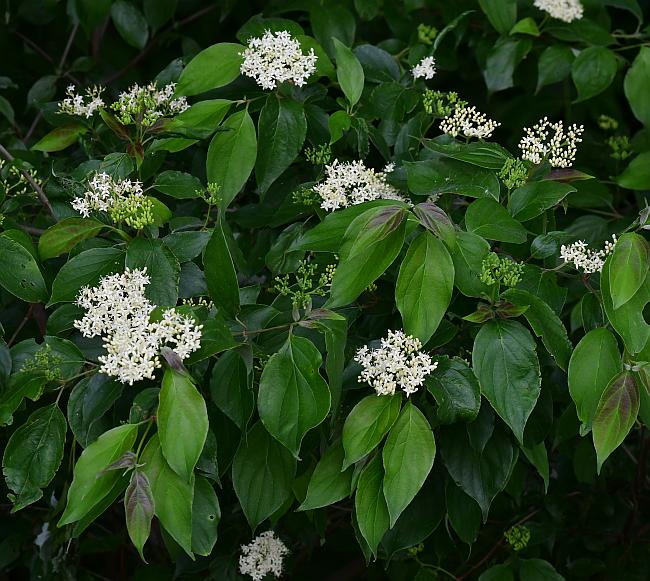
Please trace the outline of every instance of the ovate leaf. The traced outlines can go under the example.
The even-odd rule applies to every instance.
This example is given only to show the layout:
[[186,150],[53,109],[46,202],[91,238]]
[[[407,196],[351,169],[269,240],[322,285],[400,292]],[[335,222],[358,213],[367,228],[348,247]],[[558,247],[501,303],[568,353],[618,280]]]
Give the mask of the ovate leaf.
[[43,302],[47,300],[48,293],[46,285],[37,263],[31,253],[23,246],[5,234],[1,234],[0,239],[0,251],[3,267],[0,271],[0,286],[23,301],[34,303]]
[[638,414],[640,401],[639,388],[632,372],[624,371],[613,378],[603,393],[597,407],[592,426],[593,439],[597,457],[597,470],[599,474],[603,464],[609,456],[623,441],[634,424]]
[[311,341],[291,334],[283,347],[269,359],[261,375],[258,398],[258,407],[260,418],[269,433],[281,443],[297,457],[303,437],[308,431],[321,423],[329,411],[331,402],[329,388],[319,372],[322,361],[321,354]]
[[138,551],[143,561],[147,562],[144,557],[143,550],[144,546],[150,535],[151,524],[154,514],[155,504],[149,481],[145,473],[139,470],[135,470],[132,474],[130,483],[125,493],[124,502],[127,531],[132,542]]
[[650,104],[647,97],[650,92],[650,48],[646,46],[642,46],[627,73],[625,77],[624,86],[625,95],[636,118],[647,127],[650,126]]
[[100,222],[91,218],[71,217],[63,220],[48,229],[40,236],[38,245],[40,260],[45,260],[56,257],[71,250],[79,243],[84,240],[98,235],[106,226]]
[[209,424],[206,404],[202,395],[198,392],[189,375],[185,372],[168,368],[164,373],[160,395],[160,401],[157,414],[157,421],[162,452],[168,464],[176,473],[187,481],[191,480],[193,472],[206,440]]
[[650,251],[647,241],[637,233],[630,232],[622,235],[616,243],[611,257],[609,261],[610,293],[613,308],[617,309],[632,299],[644,282],[650,269]]
[[512,430],[520,443],[523,442],[523,433],[526,422],[536,404],[540,392],[541,382],[539,363],[537,358],[535,342],[530,333],[521,323],[513,320],[492,320],[481,327],[475,339],[472,356],[474,369],[479,380],[483,393],[494,409]]
[[377,548],[384,534],[390,526],[390,518],[382,487],[384,472],[380,455],[376,455],[373,459],[363,470],[360,475],[355,496],[355,512],[360,532],[367,543],[372,553],[376,554]]
[[354,54],[348,47],[336,38],[332,38],[336,54],[336,63],[337,79],[345,96],[352,107],[357,104],[361,96],[364,85],[364,73],[363,68]]
[[216,305],[232,316],[239,310],[239,286],[233,260],[226,239],[222,224],[219,219],[215,225],[203,255],[203,262],[207,286],[213,301]]
[[244,49],[242,45],[231,43],[220,43],[211,46],[198,53],[188,64],[181,74],[176,90],[176,95],[196,95],[229,84],[240,75],[240,68],[243,61],[242,53]]

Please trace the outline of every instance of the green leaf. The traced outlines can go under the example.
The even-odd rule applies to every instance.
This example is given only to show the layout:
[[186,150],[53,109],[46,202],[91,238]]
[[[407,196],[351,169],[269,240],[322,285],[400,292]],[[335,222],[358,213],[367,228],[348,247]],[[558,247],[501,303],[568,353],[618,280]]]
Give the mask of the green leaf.
[[560,319],[546,302],[537,296],[525,290],[515,289],[509,289],[502,294],[502,298],[518,307],[528,307],[523,314],[533,330],[536,336],[541,338],[547,350],[554,358],[560,368],[566,371],[573,349],[572,345],[568,338],[566,328]]
[[524,454],[529,461],[537,470],[544,482],[544,487],[545,493],[547,493],[549,484],[550,474],[550,470],[547,451],[543,441],[530,448],[521,447]]
[[523,442],[524,427],[539,397],[541,384],[540,369],[534,340],[527,329],[515,320],[492,320],[482,326],[475,339],[472,356],[473,360],[473,367],[481,385],[482,392],[499,415],[512,430],[520,443]]
[[481,198],[471,203],[467,209],[465,216],[467,230],[488,239],[519,244],[524,243],[527,238],[527,232],[520,222],[512,218],[508,212],[501,204],[490,198]]
[[650,151],[639,154],[634,158],[620,175],[616,177],[616,182],[622,187],[633,190],[645,190],[650,188]]
[[209,424],[206,403],[202,396],[197,390],[188,374],[169,368],[164,373],[160,395],[160,401],[157,414],[157,422],[162,452],[168,464],[173,470],[187,481],[191,479],[193,472],[206,440]]
[[555,206],[561,202],[569,193],[576,191],[576,189],[570,185],[554,181],[541,181],[539,182],[531,182],[513,191],[510,198],[509,209],[511,215],[520,222],[525,222],[538,216],[546,210]]
[[38,246],[40,259],[44,261],[50,258],[55,258],[71,250],[83,240],[97,236],[106,225],[93,219],[78,217],[72,217],[64,219],[46,230],[39,238]]
[[20,244],[3,233],[0,237],[0,256],[2,256],[2,268],[0,272],[0,284],[5,290],[26,302],[37,303],[46,301],[48,294],[47,287],[37,263],[31,253]]
[[142,560],[146,562],[143,552],[144,546],[150,535],[151,524],[154,514],[155,504],[149,481],[145,473],[139,470],[135,470],[132,474],[130,483],[125,493],[124,502],[127,531],[132,542],[138,551]]
[[610,270],[613,256],[609,256],[603,267],[600,279],[602,300],[605,312],[610,323],[622,338],[628,351],[633,355],[643,350],[650,340],[650,324],[645,320],[644,310],[650,301],[650,276],[646,276],[643,283],[631,299],[617,309],[614,309],[611,293],[612,281],[613,276]]
[[139,459],[139,463],[143,464],[142,470],[148,478],[154,500],[155,514],[164,528],[189,556],[193,558],[192,547],[192,509],[194,493],[194,478],[188,481],[178,475],[167,463],[163,455],[158,434],[154,434],[147,443]]
[[[503,167],[505,161],[513,156],[506,149],[495,143],[491,143],[483,141],[474,141],[467,143],[463,143],[453,140],[448,135],[434,140],[425,140],[424,144],[427,148],[442,154],[447,157],[474,165],[483,168],[498,171]],[[442,138],[450,140],[448,143],[442,142]]]
[[354,107],[360,99],[363,89],[365,80],[363,68],[354,54],[348,47],[336,38],[332,38],[336,54],[336,65],[337,79],[351,107]]
[[47,134],[31,147],[32,150],[47,152],[54,152],[62,150],[77,142],[78,138],[82,135],[88,132],[88,128],[80,124],[70,124],[61,126],[56,128]]
[[357,217],[346,230],[340,253],[340,260],[332,281],[330,298],[325,306],[332,308],[350,304],[390,266],[400,252],[405,236],[406,216],[402,208],[394,206],[371,209]]
[[578,344],[571,357],[568,370],[568,385],[571,396],[576,406],[578,418],[582,423],[581,432],[582,436],[589,431],[600,399],[607,386],[615,376],[622,371],[622,364],[617,342],[612,333],[607,328],[598,328],[588,332]]
[[546,561],[541,559],[521,559],[519,562],[519,578],[526,581],[564,581],[564,577],[558,573],[552,565]]
[[190,174],[173,170],[168,170],[159,174],[156,178],[152,187],[157,190],[176,199],[192,199],[197,198],[204,189],[200,180]]
[[80,253],[69,260],[59,271],[52,284],[52,294],[48,306],[60,302],[75,302],[80,289],[84,286],[96,286],[101,278],[112,273],[121,272],[124,267],[125,252],[117,248],[109,247],[105,248],[93,248]]
[[153,304],[163,307],[171,307],[176,306],[178,299],[178,288],[180,273],[180,265],[177,259],[161,240],[137,237],[128,244],[125,261],[125,267],[132,269],[146,269],[151,283],[145,287],[145,295]]
[[467,422],[475,419],[479,411],[481,403],[479,383],[473,371],[465,361],[458,357],[450,358],[446,356],[436,357],[437,365],[435,370],[425,378],[425,386],[434,397],[438,405],[436,416],[439,422],[443,424],[449,424],[461,421]]
[[119,470],[103,471],[111,464],[132,448],[138,432],[138,426],[133,424],[123,424],[104,433],[84,450],[75,464],[73,480],[68,492],[66,508],[58,523],[58,527],[78,521],[87,515],[107,496],[120,478],[121,474]]
[[111,16],[114,24],[121,37],[130,45],[138,49],[143,49],[147,43],[149,34],[147,21],[144,16],[136,6],[131,2],[127,0],[115,0],[111,7]]
[[49,484],[58,470],[63,457],[67,428],[67,423],[57,404],[55,403],[36,410],[29,417],[26,422],[15,431],[8,440],[3,457],[3,472],[7,486],[14,494],[9,495],[13,505],[11,512],[15,512],[42,498],[43,494],[42,489]]
[[538,76],[536,94],[544,86],[560,82],[569,76],[573,62],[575,58],[571,48],[567,46],[553,45],[544,49],[539,57],[538,66]]
[[650,270],[650,252],[647,241],[640,235],[631,231],[622,235],[615,244],[613,252],[609,262],[610,284],[609,286],[613,309],[617,309],[632,299],[643,284]]
[[476,234],[458,230],[453,245],[448,245],[454,265],[455,276],[454,283],[460,292],[466,296],[479,297],[488,292],[488,288],[479,278],[482,268],[482,262],[490,251],[490,245],[485,239]]
[[478,579],[478,581],[514,581],[515,578],[512,565],[508,563],[509,564],[501,564],[493,566],[483,572]]
[[580,52],[573,63],[571,72],[574,83],[578,92],[578,102],[589,99],[599,94],[609,87],[615,77],[617,70],[617,59],[615,53],[609,49],[601,46],[593,46],[585,49]]
[[239,344],[235,341],[229,328],[226,324],[222,316],[217,313],[215,317],[204,321],[201,336],[201,344],[200,348],[189,356],[184,362],[188,364],[192,364],[227,350],[237,347]]
[[517,66],[525,57],[532,47],[532,43],[531,39],[525,38],[515,38],[501,37],[494,45],[489,52],[487,56],[483,73],[488,92],[492,93],[510,88],[514,86],[514,73]]
[[650,126],[650,105],[646,96],[650,93],[650,48],[646,46],[642,46],[634,61],[626,74],[624,82],[624,91],[631,108],[636,118],[646,126]]
[[240,304],[239,287],[237,276],[232,257],[225,235],[222,222],[218,220],[214,227],[212,234],[203,254],[203,262],[206,281],[210,295],[215,305],[232,316],[238,312]]
[[370,395],[361,400],[351,411],[345,421],[343,428],[342,440],[345,453],[345,457],[342,468],[346,469],[351,465],[365,457],[376,447],[391,428],[397,419],[401,408],[401,394],[390,396]]
[[192,506],[192,548],[193,552],[203,556],[210,556],[218,537],[218,526],[221,516],[221,511],[217,496],[211,483],[206,478],[198,476],[195,481],[193,505]]
[[534,19],[530,17],[526,17],[518,21],[512,28],[509,33],[510,35],[517,34],[524,34],[536,37],[539,37],[541,34],[537,24]]
[[597,471],[599,474],[603,464],[612,452],[622,443],[634,424],[638,414],[640,402],[639,388],[632,372],[624,371],[613,378],[606,388],[601,397],[593,419],[592,430],[594,444],[597,456]]
[[259,150],[255,167],[257,183],[262,193],[266,192],[273,183],[294,161],[301,150],[304,142],[307,130],[307,123],[302,103],[288,98],[279,99],[274,92],[267,99],[265,104],[260,113],[258,124],[259,141],[265,145]]
[[447,514],[450,523],[453,529],[462,541],[471,546],[476,540],[481,525],[482,515],[481,509],[475,500],[466,493],[449,478],[446,483],[445,490],[445,498]]
[[304,435],[323,421],[329,411],[331,403],[329,388],[319,372],[322,361],[321,354],[311,341],[306,338],[290,335],[283,347],[268,360],[261,374],[257,403],[260,418],[268,432],[297,457]]
[[517,14],[517,4],[516,0],[479,0],[479,5],[496,31],[502,34],[506,34],[511,30],[515,23]]
[[210,383],[210,389],[213,401],[221,411],[233,421],[241,431],[245,432],[255,406],[255,401],[252,386],[252,378],[243,359],[235,349],[222,354],[213,367]]
[[365,467],[360,474],[355,497],[355,512],[360,532],[368,544],[371,551],[376,555],[378,546],[385,532],[389,529],[390,519],[388,508],[382,487],[384,472],[380,456],[378,453]]
[[456,484],[479,504],[485,522],[493,499],[505,486],[517,461],[518,453],[503,430],[496,428],[484,436],[482,446],[477,446],[469,434],[481,424],[481,414],[474,423],[466,425],[460,424],[445,427],[438,437],[438,442],[445,465],[450,475]]
[[325,507],[346,498],[351,494],[354,472],[352,467],[342,470],[344,455],[343,444],[339,441],[327,448],[321,457],[310,478],[305,499],[297,510],[302,511]]
[[382,454],[384,470],[383,489],[385,499],[390,517],[390,527],[394,526],[398,518],[413,499],[422,486],[433,466],[436,449],[434,437],[430,424],[419,409],[409,400],[402,410],[397,420],[391,428],[385,443]]
[[70,427],[76,439],[84,449],[111,426],[104,417],[109,410],[122,393],[124,385],[118,381],[100,373],[96,373],[79,381],[73,389],[68,400],[67,409],[67,414]]
[[407,162],[403,164],[407,171],[408,189],[417,195],[429,195],[445,193],[453,193],[474,198],[492,197],[498,201],[500,194],[500,183],[493,171],[454,159],[440,158],[434,158],[425,161]]
[[176,0],[144,0],[143,5],[144,14],[148,22],[154,31],[159,28],[174,16],[176,8]]
[[190,96],[195,95],[230,84],[240,75],[240,68],[243,61],[242,53],[244,49],[243,45],[232,43],[219,43],[211,46],[198,53],[188,64],[181,74],[176,89],[176,95],[183,95]]
[[290,496],[296,468],[296,461],[293,455],[267,432],[261,422],[257,422],[242,441],[234,457],[232,467],[232,479],[234,488],[248,522],[253,530],[281,507]]
[[192,138],[207,138],[215,132],[232,105],[232,101],[225,99],[208,99],[194,104],[184,111],[168,121],[165,127],[170,132],[180,134]]
[[428,231],[425,231],[412,241],[400,268],[396,286],[395,297],[397,306],[402,316],[404,330],[409,335],[418,337],[425,345],[436,330],[448,307],[452,296],[454,280],[454,264],[444,244]]
[[209,183],[216,183],[220,188],[221,203],[219,208],[226,209],[245,184],[255,164],[257,153],[257,142],[254,124],[247,110],[242,110],[228,117],[220,127],[224,130],[216,133],[209,145],[206,163],[207,178]]

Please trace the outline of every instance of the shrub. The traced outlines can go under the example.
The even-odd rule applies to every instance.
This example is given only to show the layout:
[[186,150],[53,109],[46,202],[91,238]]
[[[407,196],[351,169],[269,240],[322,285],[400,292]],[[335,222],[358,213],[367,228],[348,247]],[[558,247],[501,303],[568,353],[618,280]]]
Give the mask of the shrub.
[[2,141],[0,411],[6,496],[0,564],[12,574],[42,578],[216,578],[283,576],[290,578],[482,579],[647,578],[647,424],[650,420],[650,266],[648,240],[650,45],[643,12],[636,1],[407,0],[319,2],[74,1],[60,4],[34,0],[7,10],[3,47],[14,56],[1,80]]

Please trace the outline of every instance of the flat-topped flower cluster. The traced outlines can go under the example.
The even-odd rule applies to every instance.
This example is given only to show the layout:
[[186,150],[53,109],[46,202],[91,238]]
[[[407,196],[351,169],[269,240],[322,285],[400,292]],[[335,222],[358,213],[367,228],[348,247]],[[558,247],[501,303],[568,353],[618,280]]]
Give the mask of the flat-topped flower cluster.
[[534,0],[534,5],[541,10],[545,11],[552,17],[563,21],[569,23],[575,20],[581,19],[583,15],[583,6],[579,0]]
[[562,245],[560,256],[566,263],[571,263],[575,269],[580,270],[586,274],[590,274],[602,271],[606,258],[613,250],[617,241],[616,235],[613,235],[611,241],[606,241],[604,249],[598,250],[593,250],[589,248],[585,241],[580,240],[569,245]]
[[366,167],[363,161],[340,162],[339,160],[335,160],[325,168],[326,179],[312,188],[321,198],[321,208],[330,211],[373,200],[380,199],[404,200],[397,189],[390,185],[386,179],[386,174],[393,170],[392,163],[385,167],[383,171],[378,172],[371,168]]
[[575,124],[571,125],[565,131],[562,120],[552,123],[545,117],[531,128],[524,128],[525,136],[521,139],[519,146],[522,151],[522,158],[538,165],[546,159],[553,167],[562,168],[571,167],[576,158],[577,144],[582,141],[581,136],[584,131],[584,127]]
[[401,389],[406,393],[407,397],[416,392],[423,383],[427,375],[437,368],[437,362],[433,362],[429,355],[421,351],[422,345],[419,339],[405,334],[402,330],[395,331],[389,330],[387,338],[382,338],[380,347],[375,349],[369,349],[366,345],[358,350],[355,359],[364,368],[359,376],[359,382],[366,382],[375,389],[378,395],[394,395],[397,389]]
[[466,138],[477,138],[484,139],[490,137],[494,131],[500,124],[490,119],[484,114],[479,112],[474,106],[456,105],[451,114],[446,117],[441,121],[440,126],[441,131],[453,137],[462,136]]
[[86,337],[101,336],[107,354],[99,357],[102,373],[117,377],[121,382],[131,384],[145,378],[153,378],[154,371],[161,366],[159,354],[162,346],[169,346],[183,360],[200,347],[201,328],[192,318],[178,313],[172,308],[164,311],[160,320],[150,321],[151,315],[156,307],[145,295],[145,288],[151,281],[145,270],[127,268],[124,273],[104,276],[95,288],[83,287],[79,293],[76,304],[86,310],[84,317],[75,321],[74,326]]
[[279,84],[288,81],[297,86],[303,86],[309,77],[315,72],[317,57],[311,48],[307,54],[303,54],[298,40],[292,37],[287,30],[274,32],[267,30],[262,37],[254,37],[249,39],[247,47],[242,54],[244,59],[239,71],[244,75],[253,78],[262,88],[272,90]]
[[250,544],[241,546],[242,553],[239,560],[239,570],[242,575],[248,575],[255,581],[262,581],[269,573],[276,577],[280,577],[282,573],[284,556],[288,554],[289,550],[280,539],[276,537],[274,531],[266,531],[258,535]]

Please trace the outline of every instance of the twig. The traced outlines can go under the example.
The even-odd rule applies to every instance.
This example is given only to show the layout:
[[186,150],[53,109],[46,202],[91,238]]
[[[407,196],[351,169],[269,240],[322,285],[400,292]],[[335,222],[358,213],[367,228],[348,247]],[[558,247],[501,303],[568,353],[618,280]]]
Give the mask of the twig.
[[[20,171],[23,176],[30,184],[38,196],[41,202],[49,212],[55,221],[57,221],[53,208],[43,190],[30,174],[22,169]],[[0,154],[6,159],[11,162],[15,159],[11,153],[0,143]]]
[[14,342],[20,333],[31,317],[33,308],[33,304],[30,304],[25,315],[23,319],[14,332],[6,345],[10,347]]
[[61,71],[64,64],[66,60],[79,27],[79,22],[77,21],[73,27],[61,57],[58,67],[59,71]]

